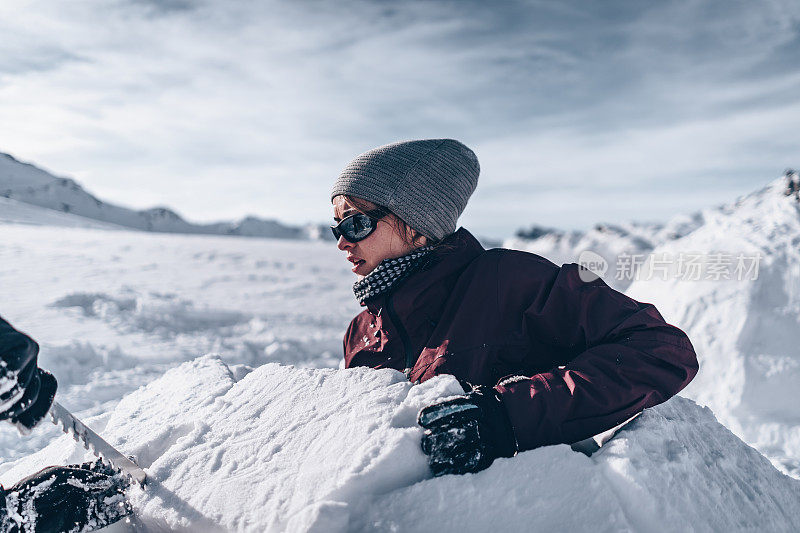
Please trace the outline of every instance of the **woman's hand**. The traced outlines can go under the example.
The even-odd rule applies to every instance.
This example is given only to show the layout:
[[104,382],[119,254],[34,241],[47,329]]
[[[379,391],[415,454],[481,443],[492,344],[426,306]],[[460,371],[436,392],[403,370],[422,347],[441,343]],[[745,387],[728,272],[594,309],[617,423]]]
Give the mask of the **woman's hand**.
[[498,457],[510,457],[516,453],[516,442],[508,416],[498,394],[494,389],[477,386],[465,395],[428,406],[419,412],[418,422],[425,430],[422,440],[422,450],[429,458],[429,465],[434,476],[475,472],[485,469]]
[[46,415],[54,398],[58,383],[51,374],[37,367],[38,344],[30,338],[16,330],[0,317],[0,420],[8,420],[22,431],[30,430]]
[[5,491],[0,486],[0,531],[33,531],[37,533],[52,533],[70,531],[90,531],[107,526],[131,514],[132,509],[124,493],[129,484],[126,477],[108,468],[98,460],[94,462],[62,467],[55,466],[46,468],[20,481]]

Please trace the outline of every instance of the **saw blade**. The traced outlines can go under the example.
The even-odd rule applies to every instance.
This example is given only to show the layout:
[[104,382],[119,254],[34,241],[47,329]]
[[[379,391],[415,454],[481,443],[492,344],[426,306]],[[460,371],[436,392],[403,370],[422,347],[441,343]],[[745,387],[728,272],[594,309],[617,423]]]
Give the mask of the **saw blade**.
[[130,459],[121,453],[57,402],[54,401],[49,411],[53,423],[60,427],[66,433],[71,435],[73,439],[113,468],[127,475],[134,481],[143,486],[146,478],[145,472]]

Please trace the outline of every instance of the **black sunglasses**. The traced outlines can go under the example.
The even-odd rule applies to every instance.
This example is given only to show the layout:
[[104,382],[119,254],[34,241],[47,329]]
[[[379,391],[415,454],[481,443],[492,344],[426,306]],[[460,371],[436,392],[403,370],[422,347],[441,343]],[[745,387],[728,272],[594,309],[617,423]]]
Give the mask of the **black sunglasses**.
[[348,241],[353,243],[365,239],[374,232],[377,227],[377,221],[388,214],[386,210],[380,209],[376,209],[364,213],[358,212],[344,218],[336,225],[331,227],[332,233],[337,241],[341,235]]

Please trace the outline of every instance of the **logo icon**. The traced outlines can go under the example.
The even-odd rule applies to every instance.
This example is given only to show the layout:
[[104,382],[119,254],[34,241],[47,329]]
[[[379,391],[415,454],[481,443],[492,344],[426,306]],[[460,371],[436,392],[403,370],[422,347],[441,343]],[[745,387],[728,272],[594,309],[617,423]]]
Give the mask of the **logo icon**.
[[608,271],[608,262],[602,256],[595,252],[588,250],[584,250],[578,255],[579,273],[580,279],[585,282],[591,282],[603,276]]

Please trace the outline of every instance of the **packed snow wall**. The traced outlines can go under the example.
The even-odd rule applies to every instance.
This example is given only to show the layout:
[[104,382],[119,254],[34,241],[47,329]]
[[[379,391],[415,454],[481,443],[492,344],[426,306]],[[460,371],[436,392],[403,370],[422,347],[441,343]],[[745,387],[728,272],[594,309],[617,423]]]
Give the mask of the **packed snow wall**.
[[[705,225],[684,237],[657,247],[640,271],[654,270],[656,274],[645,280],[635,281],[626,292],[631,298],[654,303],[667,321],[684,329],[693,343],[700,363],[699,373],[682,394],[710,407],[723,424],[767,455],[784,471],[800,478],[800,411],[797,400],[800,387],[800,201],[788,189],[800,181],[796,174],[787,175],[762,190],[742,198],[735,204],[704,212]],[[656,261],[667,266],[662,273],[654,268]],[[694,271],[689,259],[698,258]]]
[[[428,403],[462,391],[453,377],[443,376],[415,386],[394,370],[348,369],[305,369],[269,363],[256,369],[228,366],[216,357],[204,357],[178,366],[124,399],[110,416],[89,422],[124,453],[135,455],[150,477],[145,488],[129,490],[137,515],[129,527],[151,531],[453,531],[727,531],[758,530],[785,531],[800,529],[800,483],[778,472],[771,463],[716,422],[710,410],[678,397],[645,413],[590,459],[565,445],[545,447],[500,460],[479,474],[431,479],[419,443],[422,430],[415,424],[418,410]],[[37,454],[21,459],[0,476],[6,485],[44,466],[83,460],[86,454],[65,435]]]
[[696,348],[700,362],[699,374],[682,394],[710,407],[722,423],[767,456],[783,471],[800,479],[800,412],[796,391],[800,389],[800,195],[800,175],[790,170],[768,185],[729,204],[675,216],[665,224],[634,223],[619,225],[600,224],[588,232],[563,232],[535,228],[520,238],[506,241],[505,246],[536,252],[559,264],[599,258],[606,262],[605,268],[594,268],[610,286],[639,301],[653,303],[669,322],[685,330]]

